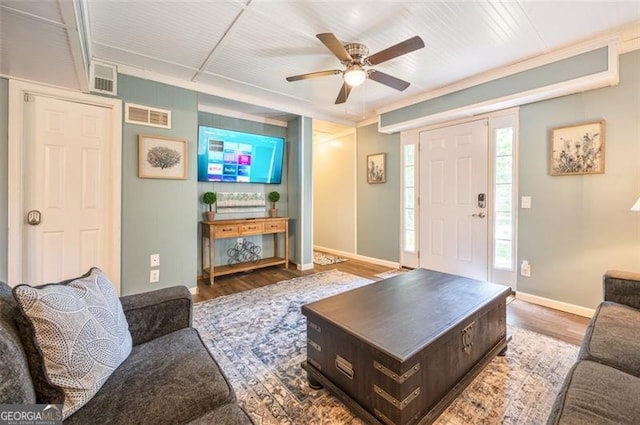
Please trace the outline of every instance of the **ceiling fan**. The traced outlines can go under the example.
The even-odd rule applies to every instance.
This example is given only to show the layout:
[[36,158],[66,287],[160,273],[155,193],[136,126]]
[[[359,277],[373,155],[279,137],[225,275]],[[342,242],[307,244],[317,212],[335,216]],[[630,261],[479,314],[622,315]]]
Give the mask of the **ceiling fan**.
[[397,90],[402,91],[409,87],[410,83],[387,74],[367,67],[376,65],[419,49],[425,47],[424,42],[418,35],[371,55],[367,46],[360,43],[350,43],[343,46],[333,33],[323,33],[315,35],[340,61],[345,68],[341,70],[335,69],[309,73],[287,77],[286,80],[291,82],[326,76],[342,74],[344,82],[334,104],[341,104],[346,102],[352,88],[361,84],[368,78]]

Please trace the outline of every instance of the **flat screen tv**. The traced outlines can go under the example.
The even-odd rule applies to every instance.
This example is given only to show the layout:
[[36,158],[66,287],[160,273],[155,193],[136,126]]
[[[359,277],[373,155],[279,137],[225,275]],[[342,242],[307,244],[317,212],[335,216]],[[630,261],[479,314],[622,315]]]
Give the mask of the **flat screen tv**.
[[200,125],[199,129],[198,144],[198,181],[241,183],[281,184],[285,142],[284,138],[241,132],[210,127]]

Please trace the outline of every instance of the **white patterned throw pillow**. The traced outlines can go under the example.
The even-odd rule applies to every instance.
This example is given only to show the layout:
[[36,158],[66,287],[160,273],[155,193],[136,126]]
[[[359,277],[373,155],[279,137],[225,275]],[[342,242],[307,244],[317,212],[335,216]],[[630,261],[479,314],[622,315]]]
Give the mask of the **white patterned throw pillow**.
[[114,371],[131,353],[132,341],[128,325],[119,299],[111,283],[101,270],[93,268],[88,275],[65,284],[53,284],[36,287],[21,284],[13,289],[14,295],[22,312],[33,327],[35,343],[43,357],[44,371],[50,383],[60,388],[64,394],[63,419],[67,418],[90,400]]

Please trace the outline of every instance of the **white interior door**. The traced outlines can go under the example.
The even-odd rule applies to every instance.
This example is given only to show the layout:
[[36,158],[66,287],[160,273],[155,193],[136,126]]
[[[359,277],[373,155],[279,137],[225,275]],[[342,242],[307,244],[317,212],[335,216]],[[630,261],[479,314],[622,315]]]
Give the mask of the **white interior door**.
[[112,181],[109,176],[112,171],[109,145],[112,139],[111,109],[103,107],[41,96],[30,95],[25,98],[24,109],[23,210],[26,219],[23,235],[23,281],[32,284],[52,282],[79,276],[93,266],[101,267],[108,276],[115,271],[114,259],[110,257],[110,215],[108,206]]
[[[421,132],[419,136],[420,150],[420,267],[487,281],[488,273],[488,260],[487,256],[489,212],[488,206],[488,124],[486,119],[443,128]],[[481,194],[484,198],[484,207],[479,200]]]

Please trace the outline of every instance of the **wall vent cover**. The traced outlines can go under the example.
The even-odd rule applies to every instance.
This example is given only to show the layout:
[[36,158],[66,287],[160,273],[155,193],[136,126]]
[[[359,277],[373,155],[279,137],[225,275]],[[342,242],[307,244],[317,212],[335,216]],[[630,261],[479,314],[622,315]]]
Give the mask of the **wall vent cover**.
[[117,69],[115,65],[107,64],[96,62],[92,62],[90,68],[90,91],[117,96]]
[[152,107],[129,103],[125,103],[125,122],[130,123],[170,129],[171,127],[171,111]]

